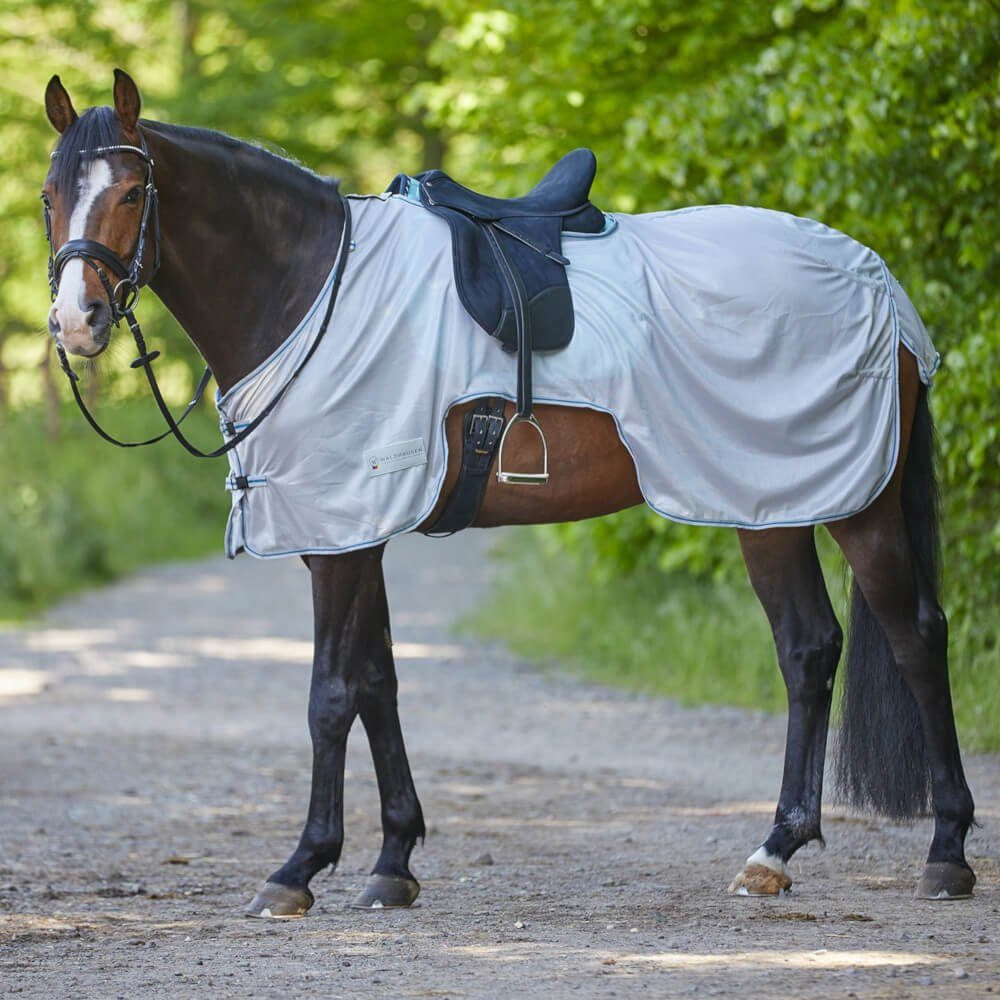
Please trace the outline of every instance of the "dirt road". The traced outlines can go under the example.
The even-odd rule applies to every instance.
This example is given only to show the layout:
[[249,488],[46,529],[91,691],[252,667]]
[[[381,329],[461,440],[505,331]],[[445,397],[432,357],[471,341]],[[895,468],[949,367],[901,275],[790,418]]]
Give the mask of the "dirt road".
[[444,542],[405,537],[390,545],[387,559],[403,723],[430,834],[413,859],[424,893],[410,911],[358,912],[345,908],[378,853],[378,799],[362,730],[353,733],[346,792],[347,843],[338,873],[314,881],[318,902],[306,920],[288,922],[251,921],[239,914],[259,883],[293,848],[308,797],[309,751],[305,717],[311,634],[307,574],[298,562],[215,561],[155,570],[64,604],[39,625],[0,634],[0,994],[45,997],[506,997],[731,995],[816,997],[981,996],[1000,993],[1000,762],[995,758],[968,759],[981,825],[970,838],[969,853],[980,880],[974,901],[933,904],[910,899],[931,833],[928,821],[907,828],[827,810],[828,848],[808,847],[793,861],[794,893],[778,900],[732,899],[724,887],[767,830],[780,778],[783,720],[719,708],[692,710],[583,684],[558,671],[539,672],[501,651],[454,635],[452,621],[481,593],[483,532]]

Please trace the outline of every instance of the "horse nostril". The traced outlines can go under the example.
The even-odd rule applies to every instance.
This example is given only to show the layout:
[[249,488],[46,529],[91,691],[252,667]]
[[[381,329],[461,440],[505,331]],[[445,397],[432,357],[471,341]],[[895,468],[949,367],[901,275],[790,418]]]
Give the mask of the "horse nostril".
[[51,335],[55,336],[60,333],[61,329],[58,319],[54,311],[50,313],[48,320],[48,328]]
[[91,327],[103,325],[105,319],[106,307],[104,302],[100,300],[91,300],[86,303],[84,310],[87,322]]

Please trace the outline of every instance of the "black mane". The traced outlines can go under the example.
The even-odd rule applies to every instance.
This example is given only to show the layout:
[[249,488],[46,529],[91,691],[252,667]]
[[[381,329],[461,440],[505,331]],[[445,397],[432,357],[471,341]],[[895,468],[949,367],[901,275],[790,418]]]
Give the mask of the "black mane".
[[111,107],[91,107],[72,123],[62,135],[56,149],[53,162],[53,181],[59,191],[70,194],[74,191],[82,164],[93,158],[95,150],[103,146],[113,145],[122,142],[121,128],[117,116]]
[[318,182],[338,188],[340,179],[318,174],[284,151],[276,152],[260,141],[238,139],[224,132],[192,126],[173,124],[142,119],[139,123],[148,131],[177,141],[214,147],[247,157],[246,162],[252,162],[266,174],[280,174],[286,182],[294,178],[308,185]]
[[[94,156],[94,151],[102,147],[125,142],[119,121],[113,108],[106,106],[89,108],[63,133],[57,146],[53,164],[53,180],[58,190],[72,193],[78,178],[81,166]],[[276,170],[291,166],[313,180],[319,180],[337,187],[339,180],[318,175],[291,157],[277,154],[258,143],[242,141],[218,131],[194,127],[169,124],[142,119],[139,124],[150,131],[202,143],[216,145],[224,149],[248,151],[260,157],[262,166]]]

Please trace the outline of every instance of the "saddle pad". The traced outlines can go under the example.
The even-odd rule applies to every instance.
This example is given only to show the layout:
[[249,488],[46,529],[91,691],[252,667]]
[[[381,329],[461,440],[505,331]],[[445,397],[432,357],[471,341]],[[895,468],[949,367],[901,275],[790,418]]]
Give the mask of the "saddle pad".
[[[680,522],[763,528],[836,520],[861,510],[881,491],[895,465],[898,440],[897,346],[901,342],[913,353],[928,384],[939,359],[911,302],[875,252],[820,223],[760,208],[709,206],[617,218],[617,225],[604,235],[563,235],[576,317],[576,335],[568,349],[535,355],[535,400],[608,411],[634,459],[643,495],[653,510]],[[434,508],[446,471],[444,420],[453,403],[479,396],[515,397],[514,360],[481,332],[455,293],[448,225],[403,196],[350,197],[354,236],[329,332],[298,379],[259,429],[230,453],[232,503],[225,550],[263,556],[333,553],[376,544],[418,525]],[[244,427],[285,383],[314,339],[331,289],[329,280],[316,302],[281,348],[216,402],[223,421]]]

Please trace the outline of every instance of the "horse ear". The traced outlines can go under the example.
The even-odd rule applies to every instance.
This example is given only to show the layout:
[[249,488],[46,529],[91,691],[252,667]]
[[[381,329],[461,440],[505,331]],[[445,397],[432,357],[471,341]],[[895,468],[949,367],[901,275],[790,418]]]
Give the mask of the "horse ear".
[[70,98],[58,75],[54,75],[48,83],[45,93],[45,106],[48,119],[56,131],[62,134],[78,117]]
[[114,73],[115,80],[114,87],[114,99],[115,111],[125,133],[134,133],[140,113],[141,101],[138,89],[136,85],[129,75],[122,70],[115,68]]

